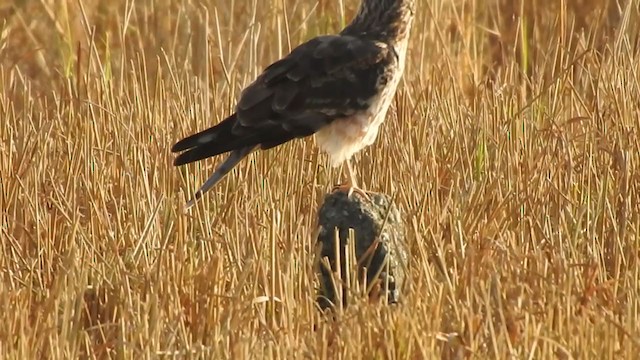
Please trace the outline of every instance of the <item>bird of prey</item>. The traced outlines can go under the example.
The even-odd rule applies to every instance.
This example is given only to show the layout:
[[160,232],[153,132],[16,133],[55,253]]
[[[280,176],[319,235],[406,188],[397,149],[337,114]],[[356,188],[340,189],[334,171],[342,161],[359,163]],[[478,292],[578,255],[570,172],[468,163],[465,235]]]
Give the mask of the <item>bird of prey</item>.
[[186,205],[188,209],[244,158],[256,149],[267,150],[294,139],[315,135],[317,146],[328,154],[331,165],[336,167],[346,161],[349,174],[348,183],[335,188],[350,193],[355,190],[360,192],[349,160],[353,154],[373,143],[395,93],[404,69],[408,40],[415,9],[415,0],[363,0],[353,20],[339,34],[316,37],[296,47],[286,56],[267,67],[241,94],[234,113],[216,125],[179,141],[172,147],[171,152],[181,152],[173,162],[176,167],[228,152],[228,157],[205,182]]

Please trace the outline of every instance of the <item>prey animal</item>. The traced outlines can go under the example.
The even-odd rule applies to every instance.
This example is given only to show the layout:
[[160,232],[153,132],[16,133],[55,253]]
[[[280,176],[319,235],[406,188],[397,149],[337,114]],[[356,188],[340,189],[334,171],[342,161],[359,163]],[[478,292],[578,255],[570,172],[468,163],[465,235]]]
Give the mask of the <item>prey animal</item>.
[[338,166],[346,161],[349,174],[348,182],[335,188],[351,194],[354,190],[360,192],[350,160],[354,154],[375,141],[381,124],[384,120],[404,70],[409,36],[415,10],[415,0],[362,0],[358,10],[351,22],[338,34],[315,37],[293,49],[289,54],[267,67],[255,80],[242,91],[234,113],[214,126],[178,141],[170,150],[181,153],[175,158],[174,165],[179,166],[224,153],[228,155],[185,206],[190,207],[218,182],[244,158],[254,151],[271,149],[294,139],[315,135],[317,146],[326,153],[332,166]]

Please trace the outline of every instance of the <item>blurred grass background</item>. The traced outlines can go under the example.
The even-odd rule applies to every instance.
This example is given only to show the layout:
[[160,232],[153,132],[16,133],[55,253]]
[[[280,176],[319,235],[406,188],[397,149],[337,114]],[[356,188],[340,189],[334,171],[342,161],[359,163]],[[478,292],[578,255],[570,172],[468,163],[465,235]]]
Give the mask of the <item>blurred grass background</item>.
[[400,307],[357,303],[332,320],[315,310],[313,263],[316,208],[342,174],[328,166],[310,138],[250,157],[191,212],[183,215],[181,207],[219,159],[180,169],[171,167],[170,145],[182,136],[215,124],[231,112],[239,93],[263,68],[301,42],[317,35],[339,31],[358,8],[355,0],[182,1],[14,0],[0,4],[0,277],[0,357],[5,358],[405,358],[419,359],[514,358],[634,358],[640,349],[638,234],[640,230],[638,180],[640,99],[639,2],[607,0],[480,1],[470,0],[419,0],[404,79],[376,144],[355,157],[364,188],[391,194],[405,216],[412,253],[410,280]]

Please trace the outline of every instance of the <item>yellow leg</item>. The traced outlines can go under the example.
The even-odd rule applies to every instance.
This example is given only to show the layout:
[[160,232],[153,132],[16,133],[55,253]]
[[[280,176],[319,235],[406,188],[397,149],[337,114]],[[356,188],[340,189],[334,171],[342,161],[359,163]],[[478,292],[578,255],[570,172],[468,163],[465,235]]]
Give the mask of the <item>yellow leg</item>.
[[347,165],[348,177],[348,182],[345,184],[334,186],[333,191],[338,191],[347,192],[347,195],[350,199],[354,192],[357,193],[367,200],[370,200],[370,198],[367,193],[367,192],[358,187],[354,169],[352,167],[350,160],[346,160]]

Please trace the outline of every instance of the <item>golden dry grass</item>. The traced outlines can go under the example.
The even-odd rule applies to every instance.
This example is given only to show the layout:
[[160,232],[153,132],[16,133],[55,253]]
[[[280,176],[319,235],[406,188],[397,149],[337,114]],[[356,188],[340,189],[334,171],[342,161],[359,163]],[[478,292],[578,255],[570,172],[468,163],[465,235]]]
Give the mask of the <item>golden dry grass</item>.
[[240,90],[265,66],[305,39],[339,29],[355,11],[357,0],[183,1],[14,0],[0,4],[0,201],[1,207],[0,358],[126,358],[187,357],[198,358],[465,358],[570,359],[634,358],[640,350],[639,250],[640,9],[637,1],[591,0],[536,1],[420,0],[404,81],[377,144],[357,156],[357,167],[366,188],[392,194],[406,221],[411,250],[410,281],[401,305],[393,307],[356,303],[332,321],[315,309],[313,263],[316,208],[341,173],[328,167],[311,140],[298,141],[269,152],[252,155],[187,216],[180,208],[219,159],[180,169],[171,167],[170,145],[182,136],[211,125],[230,112]]

